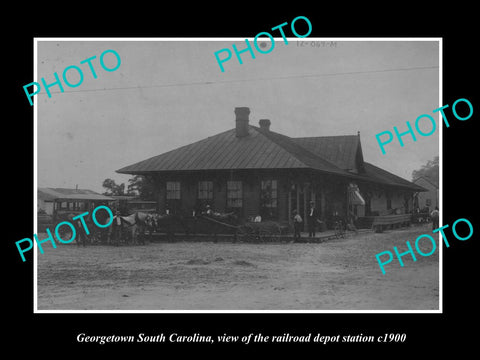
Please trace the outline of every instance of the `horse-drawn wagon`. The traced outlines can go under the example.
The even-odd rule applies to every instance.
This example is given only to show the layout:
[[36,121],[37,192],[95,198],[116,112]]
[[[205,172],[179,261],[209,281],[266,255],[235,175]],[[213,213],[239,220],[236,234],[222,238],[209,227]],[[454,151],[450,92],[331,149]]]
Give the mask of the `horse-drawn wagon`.
[[234,214],[225,214],[215,213],[210,215],[204,214],[197,217],[197,222],[202,222],[210,226],[210,231],[215,237],[217,233],[232,234],[235,241],[252,242],[268,242],[279,241],[281,236],[289,233],[290,229],[288,223],[279,222],[270,220],[264,221],[254,221],[256,220],[243,221],[239,220]]
[[248,242],[254,242],[258,241],[263,242],[270,242],[279,241],[282,235],[287,235],[290,231],[288,224],[283,223],[275,221],[263,221],[257,222],[253,221],[249,221],[239,227],[239,232],[240,236]]

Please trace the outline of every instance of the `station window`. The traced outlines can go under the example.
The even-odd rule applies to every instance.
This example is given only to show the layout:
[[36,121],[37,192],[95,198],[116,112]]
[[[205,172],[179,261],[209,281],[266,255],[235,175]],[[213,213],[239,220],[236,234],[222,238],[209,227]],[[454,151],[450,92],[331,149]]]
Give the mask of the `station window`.
[[242,182],[240,181],[227,181],[227,208],[241,208],[243,205],[243,199]]
[[213,198],[213,182],[211,181],[199,181],[198,184],[198,199],[201,200],[212,200]]
[[180,182],[166,182],[166,196],[167,200],[176,200],[180,199]]
[[277,180],[265,180],[261,181],[261,206],[263,207],[272,208],[276,208],[277,206]]
[[167,181],[166,184],[166,207],[170,213],[177,213],[182,210],[181,209],[181,187],[180,182],[176,181]]
[[260,214],[262,219],[270,220],[278,218],[278,214],[277,207],[278,203],[277,180],[261,180],[260,205]]

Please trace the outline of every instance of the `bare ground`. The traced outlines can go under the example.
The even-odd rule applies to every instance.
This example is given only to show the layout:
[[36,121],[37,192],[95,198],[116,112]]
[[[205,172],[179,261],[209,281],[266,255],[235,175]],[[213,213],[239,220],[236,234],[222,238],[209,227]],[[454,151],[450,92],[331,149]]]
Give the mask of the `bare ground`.
[[[387,250],[393,251],[393,246],[398,246],[400,252],[407,250],[405,241],[409,240],[413,247],[416,239],[420,234],[431,233],[429,226],[425,225],[380,233],[366,232],[355,235],[350,232],[346,239],[333,240],[317,244],[294,243],[263,244],[198,242],[152,243],[142,246],[101,246],[79,247],[75,245],[60,245],[55,249],[45,247],[45,254],[38,254],[38,310],[304,310],[437,310],[439,306],[439,265],[438,248],[429,258],[418,255],[415,263],[409,255],[403,257],[405,266],[401,267],[396,259],[386,266],[386,274],[382,275],[375,257],[377,253]],[[431,244],[423,238],[421,247],[426,254],[431,250]]]

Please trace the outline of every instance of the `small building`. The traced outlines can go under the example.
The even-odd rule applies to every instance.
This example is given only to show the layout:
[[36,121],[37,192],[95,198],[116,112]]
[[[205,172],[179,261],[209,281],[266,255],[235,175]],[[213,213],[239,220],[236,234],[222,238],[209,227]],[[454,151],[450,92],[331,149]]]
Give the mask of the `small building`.
[[38,188],[37,191],[37,212],[42,212],[48,215],[53,215],[56,196],[54,195],[49,191],[45,191],[45,188]]
[[58,212],[82,212],[89,211],[99,205],[109,205],[114,199],[87,189],[55,188],[37,188],[37,211],[43,211],[48,215],[55,217]]
[[310,200],[315,203],[320,218],[330,228],[337,215],[345,218],[355,213],[357,217],[411,212],[413,208],[413,194],[425,189],[413,183],[364,161],[359,132],[355,135],[292,138],[272,131],[270,119],[261,119],[257,127],[249,123],[249,107],[235,108],[235,128],[119,169],[117,173],[150,176],[156,185],[157,197],[157,210],[164,213],[167,208],[171,211],[188,214],[209,205],[219,212],[235,212],[240,218],[247,219],[259,215],[263,218],[289,222],[295,208],[304,219]]
[[437,184],[433,181],[426,177],[422,176],[412,181],[416,184],[426,189],[427,191],[416,193],[414,197],[414,208],[423,211],[429,212],[435,208],[435,207],[439,207],[439,188]]

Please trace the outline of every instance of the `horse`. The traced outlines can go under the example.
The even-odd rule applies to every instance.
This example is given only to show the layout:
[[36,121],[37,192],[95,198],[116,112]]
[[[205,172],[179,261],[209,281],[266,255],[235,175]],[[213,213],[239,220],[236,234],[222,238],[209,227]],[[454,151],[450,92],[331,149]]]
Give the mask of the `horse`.
[[141,243],[145,245],[145,233],[148,231],[150,237],[156,229],[156,222],[157,214],[147,213],[138,211],[133,214],[134,216],[134,220],[135,224],[133,226],[132,235],[132,239],[134,244],[138,243],[137,239],[140,239]]
[[120,241],[123,240],[127,244],[128,244],[130,237],[134,245],[137,241],[137,232],[139,227],[138,222],[137,215],[138,214],[134,213],[126,216],[115,215],[113,219],[112,224],[109,228],[108,239],[109,239],[109,243],[117,246],[120,245]]
[[120,238],[124,237],[124,242],[128,243],[131,238],[132,244],[145,244],[145,237],[147,233],[150,237],[154,232],[158,232],[159,229],[164,229],[167,235],[168,240],[170,241],[174,240],[174,227],[179,224],[183,226],[184,223],[180,215],[170,214],[161,215],[157,213],[149,213],[138,211],[126,216],[115,215],[109,234],[109,237],[115,245],[119,245]]

